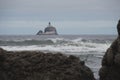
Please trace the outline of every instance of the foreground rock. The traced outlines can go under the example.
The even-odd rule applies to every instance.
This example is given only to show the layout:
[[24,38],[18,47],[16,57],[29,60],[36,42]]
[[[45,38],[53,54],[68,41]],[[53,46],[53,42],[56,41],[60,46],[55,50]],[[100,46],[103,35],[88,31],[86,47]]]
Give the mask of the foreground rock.
[[120,80],[120,21],[119,21],[117,26],[118,34],[118,38],[114,41],[110,47],[106,52],[103,58],[102,63],[102,67],[99,72],[100,78],[100,80]]
[[56,54],[48,53],[24,51],[20,52],[9,52],[2,49],[0,49],[0,80],[95,80],[92,72],[89,68],[84,65],[84,62],[80,61],[79,58],[76,57],[71,55],[71,56],[68,57],[59,53]]

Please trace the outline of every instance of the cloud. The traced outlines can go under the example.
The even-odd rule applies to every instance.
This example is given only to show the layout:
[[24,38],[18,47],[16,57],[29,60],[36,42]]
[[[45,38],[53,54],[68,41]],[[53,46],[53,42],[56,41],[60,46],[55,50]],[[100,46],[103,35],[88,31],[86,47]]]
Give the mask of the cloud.
[[43,13],[53,13],[51,14],[58,13],[73,12],[77,13],[78,11],[78,13],[83,12],[87,13],[88,12],[97,12],[97,11],[101,13],[102,11],[107,12],[111,12],[115,11],[116,12],[120,10],[118,2],[120,2],[119,0],[3,0],[1,1],[0,2],[0,9],[4,11],[12,12],[17,13],[30,13],[28,14],[32,13],[30,14],[40,13],[38,14]]
[[[74,33],[77,31],[81,30],[81,32],[85,30],[86,28],[90,28],[88,29],[91,30],[91,34],[93,29],[95,29],[96,33],[98,29],[99,32],[99,29],[108,29],[108,31],[110,27],[111,33],[117,21],[120,17],[120,4],[119,6],[120,0],[0,0],[0,31],[11,28],[11,29],[15,29],[15,31],[20,30],[16,28],[25,28],[25,29],[29,28],[31,31],[32,34],[32,29],[36,30],[40,28],[42,28],[46,26],[47,22],[52,21],[57,27],[60,31],[60,33],[64,33],[66,29],[70,29],[69,32],[70,33],[74,28],[76,31]],[[110,33],[109,30],[108,32]],[[14,30],[13,31],[14,33]]]
[[0,0],[0,21],[5,20],[11,21],[12,20],[27,20],[25,21],[33,20],[50,21],[62,21],[66,20],[70,21],[77,21],[82,20],[80,21],[93,20],[118,20],[120,17],[120,4],[119,6],[120,0]]

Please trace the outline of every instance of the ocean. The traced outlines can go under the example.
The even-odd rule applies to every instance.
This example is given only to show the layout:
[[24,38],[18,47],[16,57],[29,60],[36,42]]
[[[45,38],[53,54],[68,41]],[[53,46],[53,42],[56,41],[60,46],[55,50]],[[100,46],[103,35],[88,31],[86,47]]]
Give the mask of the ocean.
[[37,51],[50,52],[57,53],[55,52],[60,52],[66,55],[73,55],[78,57],[83,61],[85,61],[85,63],[88,67],[92,68],[91,69],[94,73],[96,79],[98,79],[98,72],[101,66],[101,61],[107,49],[111,44],[117,37],[116,35],[23,35],[0,35],[0,47],[6,50],[11,51],[24,51],[22,50],[31,51]]

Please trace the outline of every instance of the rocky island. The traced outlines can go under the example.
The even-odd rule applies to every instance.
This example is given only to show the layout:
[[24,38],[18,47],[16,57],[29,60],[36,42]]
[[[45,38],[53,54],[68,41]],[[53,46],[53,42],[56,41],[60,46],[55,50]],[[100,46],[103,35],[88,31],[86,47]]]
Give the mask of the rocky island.
[[40,31],[35,35],[58,35],[56,28],[52,26],[50,22],[49,22],[48,26],[45,28],[44,33],[42,30],[38,30]]

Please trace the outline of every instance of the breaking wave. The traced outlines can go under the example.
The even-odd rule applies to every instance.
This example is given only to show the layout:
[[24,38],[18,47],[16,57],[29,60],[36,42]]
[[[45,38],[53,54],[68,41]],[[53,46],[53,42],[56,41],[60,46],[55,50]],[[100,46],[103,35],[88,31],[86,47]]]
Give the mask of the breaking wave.
[[54,51],[61,52],[70,53],[68,54],[73,53],[84,53],[84,54],[88,52],[88,53],[91,52],[98,52],[102,53],[106,51],[105,50],[110,46],[111,41],[109,40],[99,40],[95,39],[93,40],[89,40],[80,38],[69,40],[71,39],[57,38],[47,38],[49,39],[35,40],[36,39],[32,40],[34,39],[29,40],[31,39],[27,40],[5,40],[7,41],[0,40],[0,46],[5,49],[11,51],[29,50],[34,50],[49,51]]

